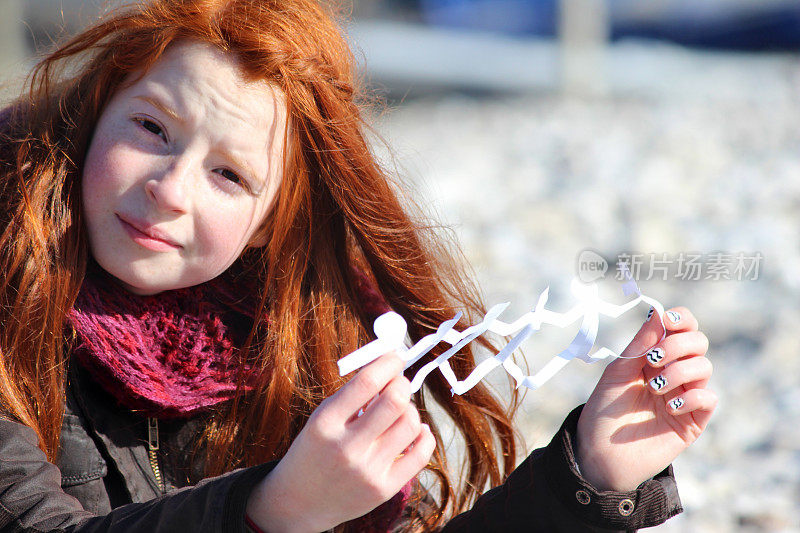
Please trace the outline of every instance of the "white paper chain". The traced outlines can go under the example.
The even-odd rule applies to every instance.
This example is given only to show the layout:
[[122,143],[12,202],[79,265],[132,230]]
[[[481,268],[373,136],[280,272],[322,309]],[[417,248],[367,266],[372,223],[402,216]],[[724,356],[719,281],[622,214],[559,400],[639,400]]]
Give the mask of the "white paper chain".
[[[504,303],[493,306],[479,323],[459,332],[453,328],[461,317],[461,313],[441,324],[435,333],[426,336],[409,348],[404,345],[408,326],[405,320],[395,312],[385,313],[376,319],[373,328],[377,339],[338,360],[340,375],[345,375],[362,367],[388,351],[395,350],[405,360],[405,369],[417,362],[441,341],[448,343],[451,347],[418,370],[411,382],[413,392],[418,391],[426,377],[438,368],[450,384],[452,393],[462,394],[474,386],[496,367],[501,366],[515,379],[518,387],[524,386],[536,390],[549,380],[570,361],[576,358],[591,363],[611,357],[622,357],[606,347],[602,347],[590,354],[597,337],[600,315],[617,318],[641,303],[648,303],[660,319],[663,330],[661,340],[666,336],[666,329],[663,324],[664,308],[658,301],[642,294],[626,267],[623,263],[619,268],[626,279],[622,286],[625,296],[636,295],[635,299],[621,305],[611,304],[600,299],[596,284],[585,284],[576,279],[572,280],[571,291],[578,303],[565,313],[556,313],[545,308],[549,295],[549,287],[542,291],[534,309],[510,324],[497,319],[509,304]],[[581,319],[580,329],[567,348],[553,358],[540,370],[532,375],[525,375],[509,356],[544,323],[564,328]],[[487,331],[503,336],[513,336],[500,352],[477,365],[466,379],[458,380],[448,362],[449,358],[470,342]]]

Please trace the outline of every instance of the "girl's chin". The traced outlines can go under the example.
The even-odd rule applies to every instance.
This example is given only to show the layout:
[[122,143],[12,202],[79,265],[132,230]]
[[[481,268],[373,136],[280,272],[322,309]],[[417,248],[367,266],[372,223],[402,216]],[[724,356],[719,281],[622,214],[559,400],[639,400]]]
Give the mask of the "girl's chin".
[[111,276],[120,287],[129,292],[141,296],[147,296],[154,295],[169,289],[165,288],[151,286],[148,284],[140,282],[133,284],[117,277],[112,274]]
[[[130,293],[142,296],[154,295],[165,291],[176,290],[199,285],[217,277],[223,270],[219,272],[215,269],[209,269],[205,272],[200,272],[196,269],[187,268],[187,264],[177,264],[173,261],[167,261],[155,262],[149,259],[135,258],[127,262],[125,257],[102,257],[100,262],[92,252],[93,263],[102,270],[117,284]],[[177,274],[170,276],[165,276],[164,272],[174,272]]]
[[175,289],[180,287],[171,283],[167,280],[155,280],[148,277],[129,272],[125,272],[123,275],[98,263],[100,267],[108,276],[115,283],[128,292],[141,296],[147,296],[154,295],[169,290]]

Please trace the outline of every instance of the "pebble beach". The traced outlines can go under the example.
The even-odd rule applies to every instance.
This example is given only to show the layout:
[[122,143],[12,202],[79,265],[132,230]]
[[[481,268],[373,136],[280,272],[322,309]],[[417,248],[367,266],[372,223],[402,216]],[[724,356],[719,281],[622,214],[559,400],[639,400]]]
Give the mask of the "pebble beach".
[[[727,55],[721,58],[666,47],[654,51],[631,47],[632,56],[651,54],[654,61],[681,60],[690,62],[681,79],[666,79],[652,85],[589,98],[566,97],[550,93],[495,97],[452,94],[409,99],[373,120],[390,148],[375,140],[375,151],[404,184],[415,189],[418,202],[456,237],[483,290],[486,303],[512,302],[502,317],[510,321],[533,307],[542,289],[550,286],[550,309],[565,312],[574,302],[568,289],[581,251],[590,249],[610,261],[622,254],[641,254],[645,262],[637,281],[642,292],[669,306],[684,305],[693,311],[710,340],[709,356],[716,367],[710,386],[720,395],[720,404],[706,433],[674,463],[685,512],[652,531],[671,532],[800,532],[800,345],[800,274],[800,62],[793,56]],[[542,388],[528,392],[517,419],[529,449],[546,444],[570,409],[586,400],[606,363],[590,365],[575,360]],[[524,360],[534,371],[565,347],[576,331],[543,331],[523,345]],[[624,347],[648,312],[646,306],[617,320],[602,322],[598,342],[617,350]],[[758,274],[736,276],[712,265],[735,256],[761,257]],[[704,269],[697,280],[679,276],[677,258],[690,253],[701,256]],[[604,298],[617,303],[625,302],[612,265],[599,287]],[[649,256],[672,261],[667,272],[650,272]],[[503,383],[501,368],[491,375],[492,382]]]

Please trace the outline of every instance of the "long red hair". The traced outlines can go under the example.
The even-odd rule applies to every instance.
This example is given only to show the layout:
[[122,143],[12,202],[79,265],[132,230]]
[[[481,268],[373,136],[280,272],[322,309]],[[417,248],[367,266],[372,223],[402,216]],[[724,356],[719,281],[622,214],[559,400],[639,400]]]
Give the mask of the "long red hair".
[[[93,130],[107,102],[129,75],[148,70],[172,42],[192,38],[234,53],[249,80],[267,80],[283,92],[288,114],[282,182],[274,208],[263,227],[267,245],[247,250],[239,261],[259,280],[262,321],[256,321],[243,353],[264,375],[263,383],[215,413],[202,438],[206,476],[279,458],[287,449],[315,407],[345,382],[337,373],[336,360],[370,340],[370,323],[360,304],[354,267],[369,277],[392,308],[406,318],[412,340],[428,334],[458,310],[466,311],[461,329],[483,313],[484,308],[452,248],[415,214],[375,159],[366,140],[361,108],[370,102],[356,80],[353,57],[335,22],[338,15],[311,0],[157,0],[117,10],[44,56],[30,75],[25,93],[15,101],[0,131],[0,217],[4,217],[0,248],[0,401],[5,409],[37,432],[41,447],[51,461],[57,457],[70,341],[63,328],[86,271],[88,248],[80,212],[80,176]],[[481,384],[461,396],[452,396],[447,383],[438,372],[431,375],[415,399],[423,421],[429,423],[439,444],[428,468],[437,483],[434,506],[418,505],[410,529],[433,529],[449,515],[464,509],[488,486],[500,483],[516,463],[516,439],[510,420],[518,400],[506,407]],[[451,474],[442,438],[428,408],[436,402],[462,436],[466,449],[460,475]],[[464,378],[475,365],[469,345],[449,360],[457,376]]]

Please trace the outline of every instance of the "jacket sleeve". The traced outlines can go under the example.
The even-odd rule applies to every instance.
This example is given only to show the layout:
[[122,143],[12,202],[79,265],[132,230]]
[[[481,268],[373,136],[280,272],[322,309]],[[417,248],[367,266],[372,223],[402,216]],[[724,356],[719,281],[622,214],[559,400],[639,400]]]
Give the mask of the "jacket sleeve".
[[556,435],[547,447],[536,450],[512,472],[506,482],[481,496],[471,510],[457,516],[442,529],[443,533],[500,531],[567,532],[581,531],[604,532],[635,531],[640,528],[655,526],[683,511],[671,466],[630,492],[598,491],[580,475],[576,466],[573,447],[582,405],[571,412]]
[[36,435],[31,427],[0,417],[0,532],[31,532],[98,533],[102,532],[151,533],[184,532],[243,533],[247,531],[244,520],[246,503],[252,488],[269,473],[276,463],[267,463],[254,467],[236,470],[217,477],[208,478],[193,486],[183,488],[147,502],[123,505],[103,516],[96,516],[83,509],[78,500],[61,490],[61,474],[57,466],[47,461],[43,452],[38,448]]

